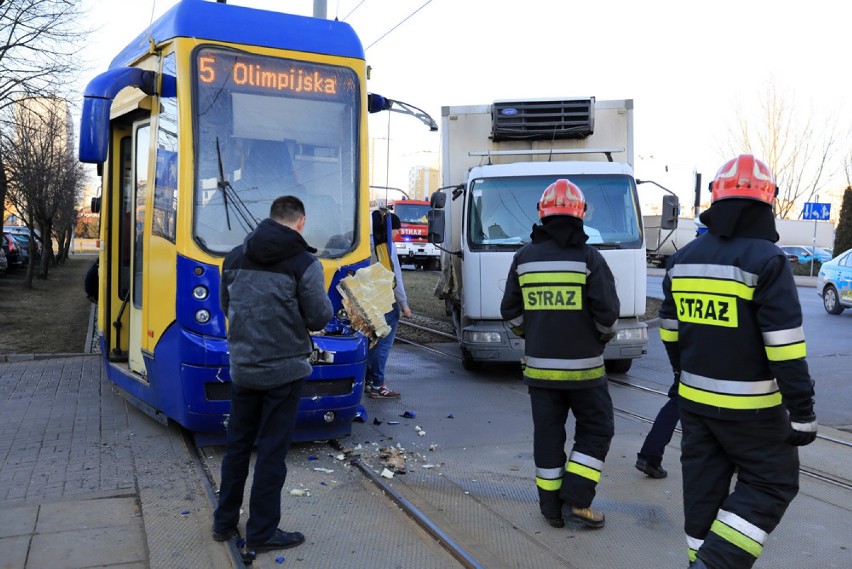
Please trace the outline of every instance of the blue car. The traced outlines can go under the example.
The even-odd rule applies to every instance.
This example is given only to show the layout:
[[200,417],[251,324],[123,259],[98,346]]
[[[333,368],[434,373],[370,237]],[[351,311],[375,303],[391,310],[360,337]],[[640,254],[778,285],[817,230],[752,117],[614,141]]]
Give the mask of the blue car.
[[822,299],[825,310],[830,314],[838,315],[846,308],[852,308],[852,248],[841,254],[831,261],[822,264],[818,273],[816,287],[817,293]]
[[796,246],[781,246],[782,250],[789,255],[795,255],[798,259],[799,264],[810,263],[812,259],[824,263],[829,261],[833,258],[831,252],[821,248],[809,246],[798,245]]

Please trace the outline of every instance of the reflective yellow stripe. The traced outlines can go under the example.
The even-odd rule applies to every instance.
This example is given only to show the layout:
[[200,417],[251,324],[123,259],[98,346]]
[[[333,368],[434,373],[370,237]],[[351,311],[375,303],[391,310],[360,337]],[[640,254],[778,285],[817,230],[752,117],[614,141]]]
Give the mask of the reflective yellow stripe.
[[551,491],[555,491],[560,489],[562,484],[562,479],[560,478],[553,480],[545,479],[536,477],[536,483],[538,487],[544,490]]
[[583,370],[569,370],[547,369],[534,368],[527,365],[524,371],[524,375],[532,379],[551,380],[588,380],[603,377],[605,373],[604,366]]
[[711,293],[738,297],[748,301],[752,300],[754,295],[754,288],[738,282],[726,280],[678,277],[672,279],[671,287],[672,292],[696,292]]
[[695,562],[697,558],[697,551],[692,549],[688,549],[688,558],[690,562],[691,563]]
[[759,396],[746,396],[726,395],[708,392],[690,387],[681,382],[679,385],[679,394],[686,399],[699,403],[707,405],[729,409],[762,409],[777,406],[782,403],[782,397],[780,392]]
[[677,342],[679,337],[679,332],[676,330],[669,330],[660,328],[660,337],[663,342]]
[[767,356],[770,361],[785,361],[806,358],[806,344],[802,342],[785,346],[766,346],[765,348]]
[[566,471],[588,479],[598,483],[601,475],[600,471],[588,467],[574,462],[569,462],[566,467]]
[[729,542],[752,555],[755,559],[760,556],[762,552],[762,546],[757,542],[743,534],[731,528],[718,520],[713,522],[710,530]]
[[521,286],[533,284],[550,283],[563,283],[586,284],[586,273],[556,272],[554,273],[532,273],[519,275],[519,281]]

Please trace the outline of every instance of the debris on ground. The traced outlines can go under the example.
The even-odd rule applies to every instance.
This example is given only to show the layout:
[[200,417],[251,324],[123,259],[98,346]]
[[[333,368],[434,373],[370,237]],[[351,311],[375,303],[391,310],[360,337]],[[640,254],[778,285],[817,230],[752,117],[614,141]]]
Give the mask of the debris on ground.
[[393,447],[388,447],[380,450],[380,458],[385,467],[395,473],[404,474],[406,471],[406,466],[404,454],[399,448]]

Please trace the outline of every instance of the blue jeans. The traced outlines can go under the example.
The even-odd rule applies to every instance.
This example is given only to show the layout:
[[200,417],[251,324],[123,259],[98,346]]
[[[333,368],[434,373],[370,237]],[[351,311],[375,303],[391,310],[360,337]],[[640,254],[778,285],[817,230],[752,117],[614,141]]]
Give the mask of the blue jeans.
[[281,515],[281,493],[287,474],[285,460],[288,451],[303,383],[301,379],[267,391],[241,388],[232,383],[232,398],[226,442],[226,452],[222,462],[221,483],[218,504],[214,516],[214,530],[222,534],[237,527],[253,448],[256,443],[257,453],[249,507],[249,516],[246,526],[246,542],[252,544],[263,543],[272,537],[279,524]]
[[386,336],[379,339],[375,345],[368,351],[366,371],[366,385],[378,388],[384,385],[384,373],[386,364],[391,348],[393,344],[401,313],[398,303],[394,303],[391,311],[384,315],[387,322],[391,329],[390,333]]

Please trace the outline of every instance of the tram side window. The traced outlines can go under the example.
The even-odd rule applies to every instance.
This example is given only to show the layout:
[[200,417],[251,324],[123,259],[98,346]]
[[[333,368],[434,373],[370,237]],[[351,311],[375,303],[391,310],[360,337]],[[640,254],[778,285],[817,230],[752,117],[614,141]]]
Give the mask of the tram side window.
[[121,139],[120,146],[120,169],[121,173],[120,186],[121,197],[119,202],[121,207],[119,227],[119,296],[122,300],[127,299],[130,288],[130,281],[131,245],[133,241],[132,230],[133,225],[132,220],[133,211],[132,202],[132,190],[133,186],[132,171],[132,144],[130,136],[126,136]]
[[137,308],[141,308],[143,299],[143,284],[144,226],[146,203],[147,180],[149,159],[150,125],[146,125],[138,129],[136,133],[135,174],[135,212],[134,235],[133,276],[133,305]]
[[174,85],[175,69],[175,58],[173,53],[165,57],[163,64],[163,78],[164,86],[160,100],[160,111],[158,123],[157,141],[156,171],[152,226],[152,235],[162,237],[174,243],[176,238],[177,171],[178,165],[178,136],[177,99],[173,89],[165,88],[165,82],[170,81]]

